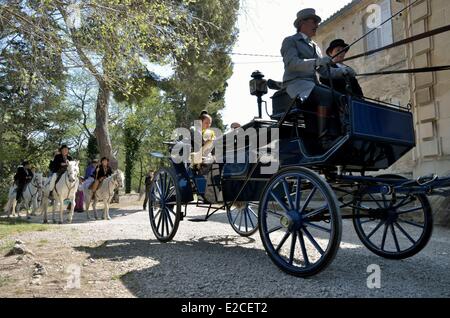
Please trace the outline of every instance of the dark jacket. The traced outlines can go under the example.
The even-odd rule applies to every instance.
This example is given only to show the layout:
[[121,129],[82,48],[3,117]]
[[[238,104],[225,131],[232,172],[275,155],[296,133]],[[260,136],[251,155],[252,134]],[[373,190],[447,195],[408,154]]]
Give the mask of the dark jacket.
[[[351,77],[349,78],[351,91],[353,96],[359,97],[363,97],[364,95],[362,89],[359,84],[356,78],[355,77]],[[340,93],[344,94],[348,94],[347,89],[346,90],[347,83],[346,79],[334,79],[332,83],[333,83],[333,89]],[[331,87],[329,78],[320,77],[320,79],[321,83],[327,86]],[[332,66],[334,68],[338,68],[337,64]]]
[[113,173],[112,168],[108,166],[107,170],[105,171],[102,166],[98,166],[94,172],[91,176],[96,180],[101,180],[99,179],[110,177]]
[[145,179],[145,186],[147,190],[148,192],[150,188],[152,183],[152,178],[153,180],[152,176],[147,175]]
[[73,161],[73,159],[69,154],[65,159],[62,154],[59,154],[54,157],[53,162],[51,165],[51,169],[53,173],[56,173],[61,172],[66,170],[66,166],[62,166],[62,164],[66,163],[69,161]]
[[33,175],[32,171],[30,169],[26,169],[22,166],[19,166],[16,173],[14,177],[14,179],[18,184],[23,185],[27,184],[28,183],[32,181]]

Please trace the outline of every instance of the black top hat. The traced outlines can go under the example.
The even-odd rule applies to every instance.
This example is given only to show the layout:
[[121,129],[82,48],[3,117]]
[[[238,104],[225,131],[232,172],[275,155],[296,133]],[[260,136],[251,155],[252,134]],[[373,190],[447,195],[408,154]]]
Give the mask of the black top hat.
[[58,149],[61,151],[64,149],[69,149],[67,150],[71,149],[65,144],[61,145],[62,146]]
[[332,41],[326,51],[326,53],[329,57],[331,55],[331,51],[336,48],[339,47],[345,48],[345,52],[348,52],[350,48],[348,44],[347,45],[343,39],[337,39]]

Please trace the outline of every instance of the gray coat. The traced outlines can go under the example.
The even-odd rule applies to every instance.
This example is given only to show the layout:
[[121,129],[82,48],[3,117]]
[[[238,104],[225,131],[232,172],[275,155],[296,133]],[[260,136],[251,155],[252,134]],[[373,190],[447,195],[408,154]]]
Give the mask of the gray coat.
[[317,58],[321,58],[322,54],[320,49],[316,44],[316,52],[314,52],[313,46],[307,43],[307,42],[300,33],[294,35],[286,38],[283,42],[281,52],[283,58],[285,69],[284,77],[283,78],[284,86],[291,98],[299,97],[306,100],[310,95],[315,86],[318,82],[316,72],[320,74],[321,77],[328,78],[342,78],[341,71],[331,68],[330,71],[330,76],[328,76],[328,71],[326,67],[322,67],[316,70],[315,67]]

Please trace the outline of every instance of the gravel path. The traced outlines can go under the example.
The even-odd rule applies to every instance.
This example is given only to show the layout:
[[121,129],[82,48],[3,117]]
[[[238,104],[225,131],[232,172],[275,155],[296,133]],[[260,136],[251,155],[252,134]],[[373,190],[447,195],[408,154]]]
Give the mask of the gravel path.
[[[432,240],[424,251],[410,259],[402,261],[389,261],[372,254],[361,245],[350,223],[345,221],[341,248],[332,265],[319,275],[308,279],[301,279],[289,276],[278,270],[265,253],[258,234],[251,238],[240,238],[229,226],[225,213],[218,213],[207,223],[189,222],[189,218],[203,215],[205,211],[201,209],[190,209],[187,220],[181,223],[173,243],[161,244],[156,241],[151,231],[147,213],[140,211],[141,205],[129,202],[126,207],[116,208],[111,212],[113,221],[86,221],[85,214],[76,214],[73,225],[50,225],[50,231],[20,234],[0,241],[1,246],[17,239],[22,240],[35,255],[0,257],[0,297],[409,297],[450,297],[450,229],[436,228]],[[367,267],[374,263],[381,267],[381,289],[373,290],[367,288]],[[46,274],[37,278],[32,277],[38,262],[45,268]],[[69,279],[77,276],[77,270],[81,274],[80,286],[68,285]],[[35,223],[41,218],[34,218]]]

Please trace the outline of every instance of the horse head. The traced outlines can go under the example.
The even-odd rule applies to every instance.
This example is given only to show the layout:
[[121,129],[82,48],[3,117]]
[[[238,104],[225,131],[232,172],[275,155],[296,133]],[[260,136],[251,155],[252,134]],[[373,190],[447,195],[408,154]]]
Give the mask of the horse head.
[[68,164],[67,168],[67,172],[69,180],[69,182],[74,183],[77,179],[78,181],[79,169],[79,161],[70,161]]
[[32,183],[35,187],[39,189],[42,188],[43,182],[43,174],[41,173],[35,173],[33,177]]

